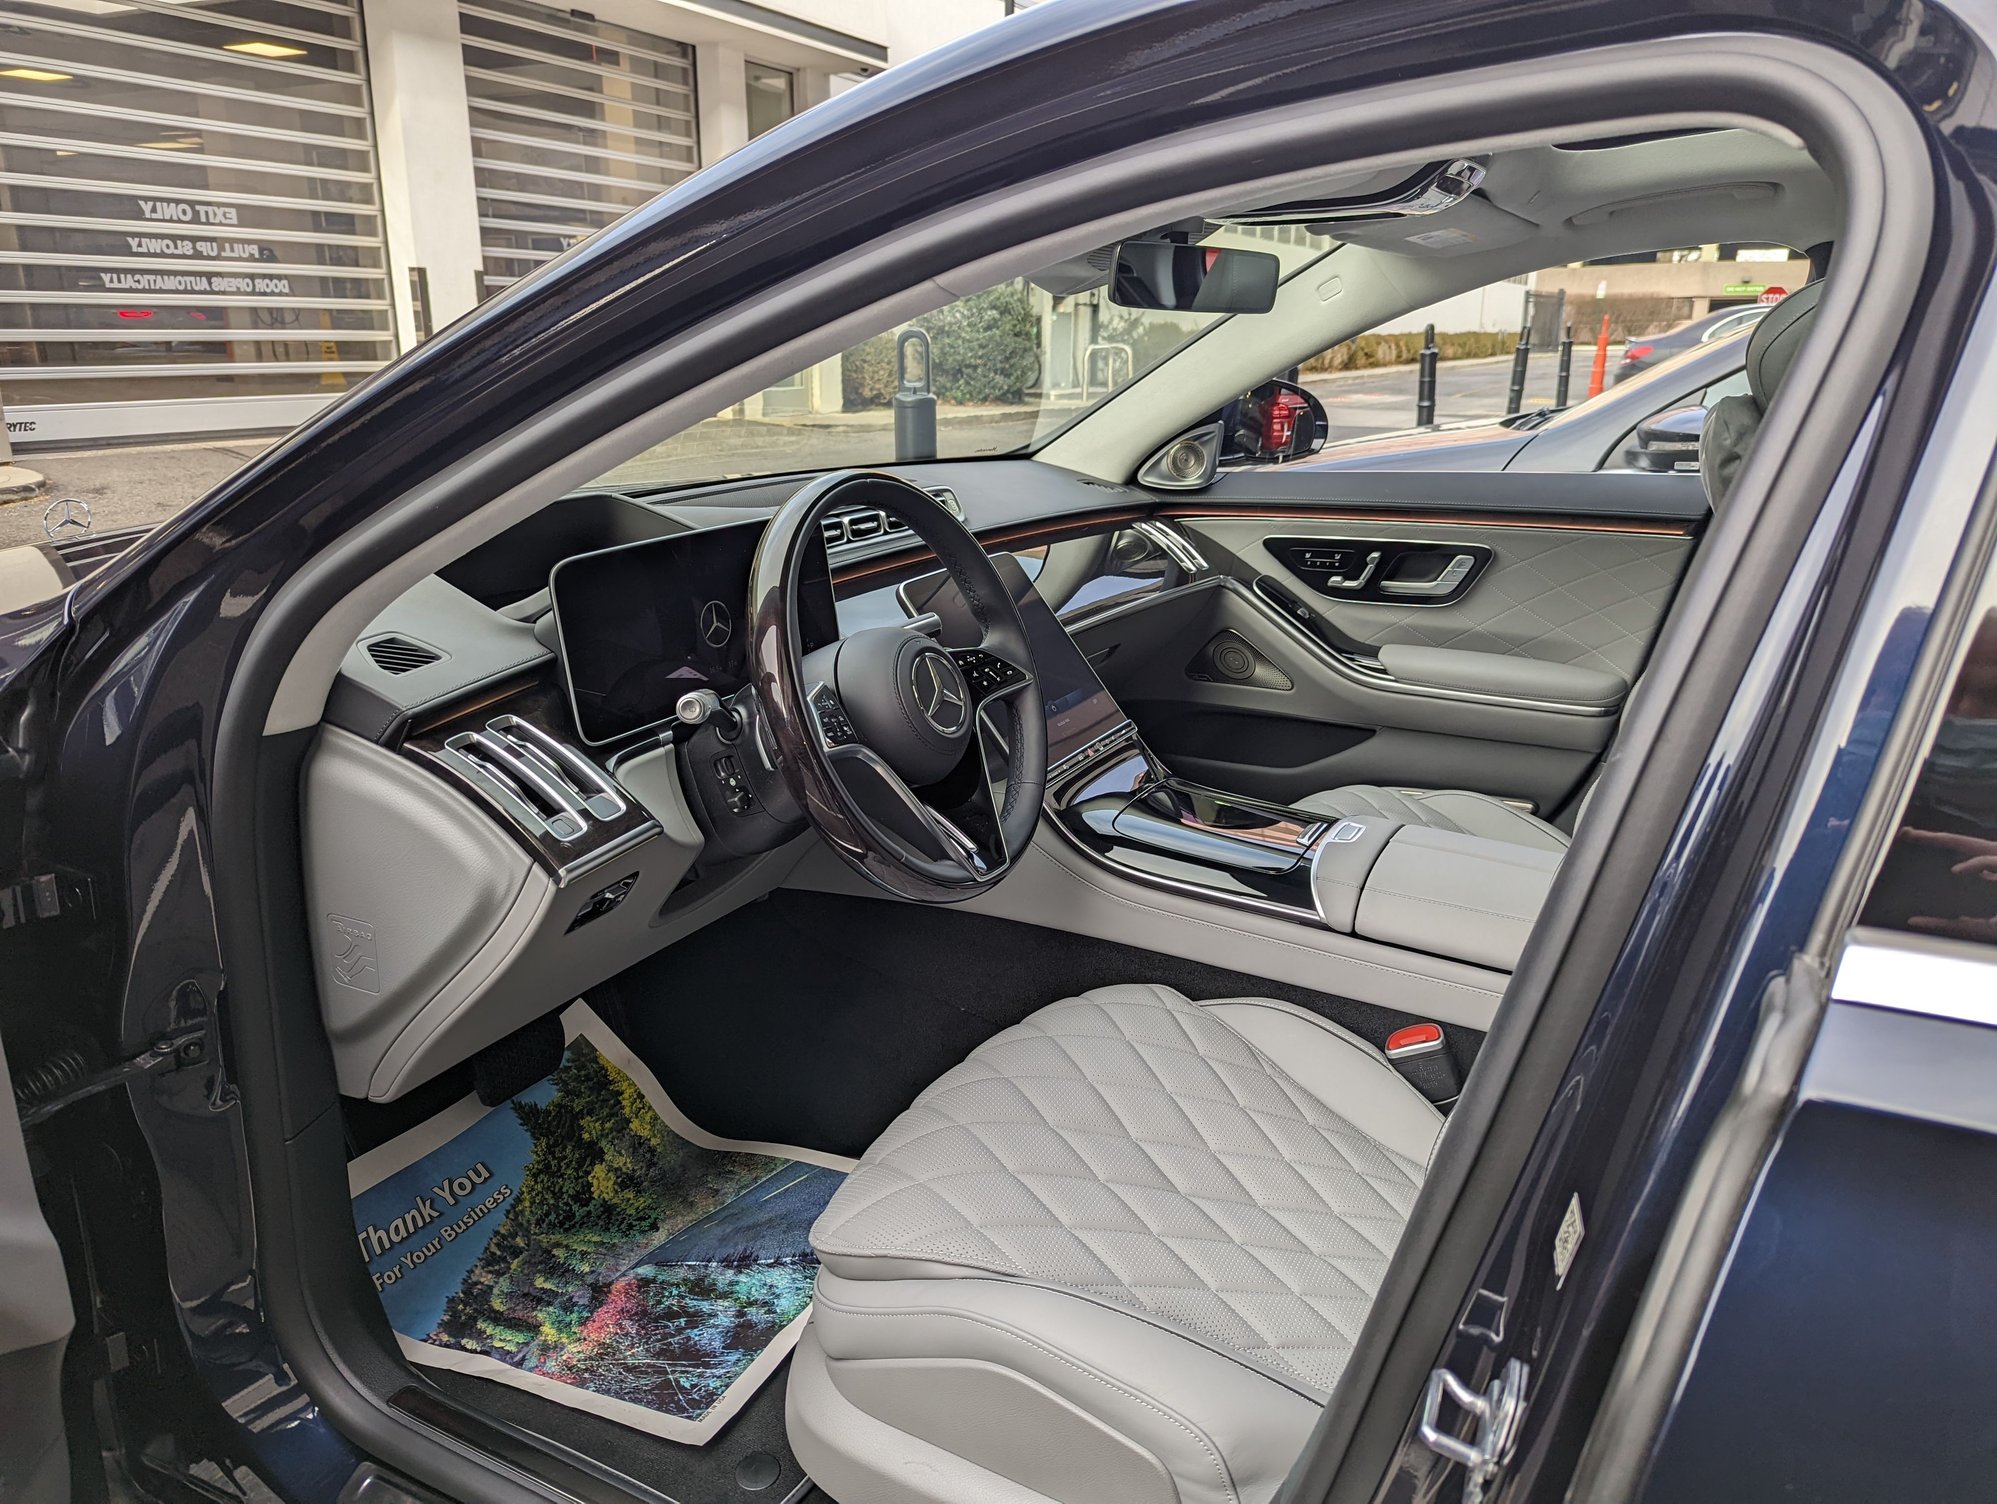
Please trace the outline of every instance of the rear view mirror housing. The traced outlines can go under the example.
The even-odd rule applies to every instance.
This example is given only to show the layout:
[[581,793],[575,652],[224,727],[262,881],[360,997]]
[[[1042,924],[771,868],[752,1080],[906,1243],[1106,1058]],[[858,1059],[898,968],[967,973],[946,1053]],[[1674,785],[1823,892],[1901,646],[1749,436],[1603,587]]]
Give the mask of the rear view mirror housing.
[[1117,306],[1150,310],[1201,313],[1266,313],[1273,307],[1279,279],[1280,259],[1271,253],[1159,241],[1126,241],[1117,246],[1109,286],[1110,302]]

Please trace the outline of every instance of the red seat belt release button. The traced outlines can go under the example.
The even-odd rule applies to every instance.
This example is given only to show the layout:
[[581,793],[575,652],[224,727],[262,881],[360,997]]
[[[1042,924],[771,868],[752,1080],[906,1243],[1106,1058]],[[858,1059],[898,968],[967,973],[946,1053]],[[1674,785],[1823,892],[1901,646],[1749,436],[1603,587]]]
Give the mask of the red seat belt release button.
[[1385,1042],[1384,1051],[1391,1061],[1436,1052],[1444,1046],[1444,1035],[1439,1025],[1432,1023],[1420,1023],[1403,1027],[1390,1034]]
[[1432,1103],[1444,1107],[1460,1094],[1461,1079],[1456,1062],[1448,1048],[1441,1027],[1431,1021],[1398,1028],[1384,1042],[1383,1050],[1390,1064],[1413,1086]]

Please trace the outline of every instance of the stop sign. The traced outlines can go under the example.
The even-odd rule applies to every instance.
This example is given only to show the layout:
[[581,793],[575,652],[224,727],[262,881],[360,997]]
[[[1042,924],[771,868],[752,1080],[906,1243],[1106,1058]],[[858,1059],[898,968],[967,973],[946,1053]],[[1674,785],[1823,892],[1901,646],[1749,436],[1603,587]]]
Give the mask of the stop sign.
[[1757,297],[1757,302],[1761,304],[1773,304],[1779,302],[1788,295],[1786,289],[1780,286],[1768,286]]

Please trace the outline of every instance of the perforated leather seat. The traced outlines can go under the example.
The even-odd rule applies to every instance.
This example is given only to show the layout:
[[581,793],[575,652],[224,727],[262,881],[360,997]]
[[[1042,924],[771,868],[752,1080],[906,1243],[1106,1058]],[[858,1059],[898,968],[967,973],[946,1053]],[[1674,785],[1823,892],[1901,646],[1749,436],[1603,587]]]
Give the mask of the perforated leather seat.
[[871,1149],[812,1229],[822,1267],[811,1321],[796,1353],[788,1397],[791,1440],[804,1467],[841,1503],[980,1500],[998,1504],[1245,1504],[1274,1494],[1343,1369],[1425,1174],[1444,1120],[1371,1046],[1306,1010],[1259,998],[1197,1004],[1162,986],[1117,986],[1054,1004],[991,1040],[924,1092]]

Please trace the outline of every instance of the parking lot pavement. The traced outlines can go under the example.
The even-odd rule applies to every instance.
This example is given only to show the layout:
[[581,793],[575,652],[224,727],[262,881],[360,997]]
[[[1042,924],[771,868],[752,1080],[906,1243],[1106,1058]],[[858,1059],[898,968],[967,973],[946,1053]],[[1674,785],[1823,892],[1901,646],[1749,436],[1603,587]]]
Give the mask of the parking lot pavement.
[[[1414,426],[1418,373],[1413,364],[1306,377],[1302,384],[1326,405],[1331,442],[1373,436]],[[1437,421],[1496,418],[1506,413],[1512,360],[1507,356],[1439,363],[1437,375]],[[1557,380],[1557,356],[1550,351],[1531,358],[1522,409],[1528,410],[1553,404]],[[1575,350],[1569,401],[1578,402],[1585,398],[1589,373],[1583,361],[1593,353]]]
[[17,453],[18,462],[41,472],[49,481],[44,500],[0,505],[0,548],[43,540],[43,513],[51,502],[64,498],[76,498],[90,505],[93,524],[98,531],[158,523],[194,502],[273,441],[253,438],[211,443],[110,447],[89,450]]

